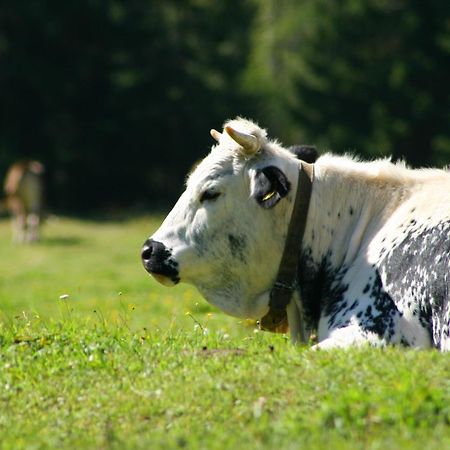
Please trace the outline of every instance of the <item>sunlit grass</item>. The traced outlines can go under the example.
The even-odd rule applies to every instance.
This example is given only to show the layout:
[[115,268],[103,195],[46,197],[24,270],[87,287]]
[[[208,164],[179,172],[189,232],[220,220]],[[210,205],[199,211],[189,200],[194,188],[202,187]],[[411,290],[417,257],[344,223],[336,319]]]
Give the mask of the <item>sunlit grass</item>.
[[9,224],[0,220],[0,449],[88,448],[99,449],[168,449],[172,448],[213,449],[243,448],[248,449],[444,449],[450,446],[450,357],[435,351],[417,351],[398,348],[319,352],[291,345],[287,336],[258,332],[253,323],[228,317],[206,303],[193,288],[181,285],[170,289],[161,287],[146,274],[140,263],[140,247],[161,219],[148,217],[120,222],[95,222],[65,219],[53,220],[45,226],[43,242],[32,246],[17,246],[10,243]]
[[[122,222],[105,222],[75,221],[63,218],[52,219],[45,225],[42,242],[32,246],[15,245],[10,242],[9,221],[0,221],[0,262],[2,277],[0,284],[0,311],[4,316],[9,317],[25,312],[36,313],[47,320],[61,318],[63,314],[95,322],[100,315],[110,324],[121,323],[125,310],[129,315],[129,326],[135,329],[141,327],[165,329],[176,324],[176,328],[193,327],[192,316],[187,316],[186,312],[197,315],[211,327],[216,327],[217,310],[204,301],[194,288],[187,285],[180,285],[169,289],[161,286],[149,277],[140,263],[140,252],[143,242],[159,224],[160,218],[149,217]],[[236,320],[221,315],[219,327],[230,324],[236,330]]]

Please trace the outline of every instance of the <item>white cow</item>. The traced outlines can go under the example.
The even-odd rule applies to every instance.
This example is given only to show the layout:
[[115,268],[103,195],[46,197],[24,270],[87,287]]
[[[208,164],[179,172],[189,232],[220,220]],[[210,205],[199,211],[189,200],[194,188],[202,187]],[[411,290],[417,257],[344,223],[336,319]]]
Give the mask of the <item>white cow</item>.
[[[449,322],[450,317],[450,173],[442,170],[410,170],[403,164],[393,164],[387,160],[360,162],[352,158],[325,154],[313,164],[314,174],[305,231],[297,259],[297,290],[286,311],[293,340],[298,338],[302,322],[309,333],[316,330],[320,348],[346,346],[368,342],[375,345],[400,344],[416,347],[436,347],[442,350],[450,350]],[[299,174],[306,164],[276,142],[268,140],[266,131],[250,121],[239,118],[226,123],[223,132],[210,131],[218,143],[188,178],[186,189],[159,229],[144,244],[142,255],[145,268],[157,280],[167,286],[183,281],[194,284],[208,301],[230,314],[238,317],[260,319],[269,312],[269,295],[277,275],[295,199]]]
[[4,186],[4,190],[6,195],[6,205],[13,217],[13,240],[20,243],[27,242],[34,242],[39,240],[39,232],[44,200],[44,184],[43,180],[44,166],[39,161],[27,161],[16,162],[9,169],[7,173]]

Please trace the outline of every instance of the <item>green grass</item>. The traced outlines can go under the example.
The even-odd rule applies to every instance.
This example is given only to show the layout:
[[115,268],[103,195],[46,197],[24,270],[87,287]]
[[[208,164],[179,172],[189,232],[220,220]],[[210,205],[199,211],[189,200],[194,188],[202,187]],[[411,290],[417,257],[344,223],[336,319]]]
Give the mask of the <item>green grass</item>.
[[320,352],[292,346],[286,336],[255,332],[253,323],[227,317],[206,303],[192,287],[180,286],[170,289],[161,287],[149,278],[141,266],[139,256],[141,244],[160,221],[151,217],[121,222],[93,222],[62,219],[46,224],[43,243],[31,246],[15,246],[10,243],[9,222],[0,220],[0,449],[81,448],[107,449],[112,448],[296,449],[300,448],[347,449],[444,449],[450,446],[450,356],[434,351],[417,351],[394,348]]

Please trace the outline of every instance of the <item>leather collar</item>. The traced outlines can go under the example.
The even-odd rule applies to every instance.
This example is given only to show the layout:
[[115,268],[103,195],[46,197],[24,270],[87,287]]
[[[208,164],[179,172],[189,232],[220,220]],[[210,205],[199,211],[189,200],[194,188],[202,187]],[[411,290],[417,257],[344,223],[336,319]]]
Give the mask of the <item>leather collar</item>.
[[[298,289],[297,272],[298,261],[304,234],[310,201],[314,176],[314,165],[303,162],[300,163],[299,174],[295,201],[289,225],[283,253],[276,280],[270,292],[269,308],[269,312],[261,319],[260,324],[261,329],[276,332],[286,332],[288,327],[286,307],[290,302],[294,291]],[[300,324],[304,319],[300,317]]]

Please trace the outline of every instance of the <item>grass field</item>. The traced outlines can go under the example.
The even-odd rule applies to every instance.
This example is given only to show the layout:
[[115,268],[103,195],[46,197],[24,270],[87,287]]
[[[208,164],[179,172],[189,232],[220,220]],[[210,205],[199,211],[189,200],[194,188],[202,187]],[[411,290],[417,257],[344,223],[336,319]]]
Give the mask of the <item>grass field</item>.
[[10,243],[9,222],[0,219],[0,449],[86,448],[103,449],[169,449],[173,448],[206,449],[441,449],[450,448],[450,356],[433,351],[418,351],[392,348],[323,352],[312,352],[305,348],[292,346],[286,336],[256,332],[253,323],[228,317],[207,304],[193,288],[181,285],[171,289],[160,287],[146,275],[139,258],[140,246],[161,219],[149,217],[112,222],[53,219],[46,224],[43,242],[32,246],[16,246]]

